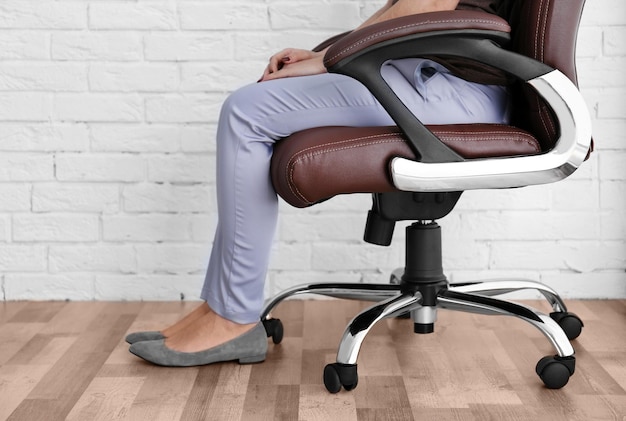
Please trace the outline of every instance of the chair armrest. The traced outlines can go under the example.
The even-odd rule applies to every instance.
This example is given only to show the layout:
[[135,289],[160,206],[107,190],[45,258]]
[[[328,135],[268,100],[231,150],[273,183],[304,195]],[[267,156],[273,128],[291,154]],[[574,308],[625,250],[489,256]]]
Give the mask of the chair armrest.
[[[367,27],[349,34],[335,42],[326,53],[325,62],[329,72],[341,73],[357,79],[369,89],[404,133],[418,160],[413,161],[398,157],[391,162],[391,170],[394,183],[399,190],[428,191],[448,191],[487,188],[504,188],[553,182],[568,176],[585,160],[591,141],[591,123],[586,105],[574,83],[559,71],[534,59],[502,48],[509,40],[509,26],[502,18],[484,13],[469,11],[448,11],[403,17]],[[447,56],[465,58],[502,70],[525,82],[543,98],[555,113],[560,127],[560,137],[553,150],[539,156],[488,159],[477,161],[466,161],[444,144],[408,110],[380,75],[380,68],[387,60],[429,56]]]

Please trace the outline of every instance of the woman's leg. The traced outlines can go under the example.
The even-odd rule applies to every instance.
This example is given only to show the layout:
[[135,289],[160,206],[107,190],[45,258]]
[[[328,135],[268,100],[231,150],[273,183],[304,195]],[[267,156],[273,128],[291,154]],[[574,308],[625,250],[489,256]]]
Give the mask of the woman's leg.
[[299,130],[326,125],[374,125],[393,124],[389,118],[367,90],[359,83],[346,77],[334,75],[321,75],[265,82],[248,86],[234,93],[224,104],[218,125],[217,140],[217,188],[219,220],[202,294],[211,308],[227,319],[241,323],[257,322],[263,303],[263,289],[278,213],[278,201],[271,183],[269,170],[274,142]]
[[[178,351],[195,352],[220,344],[250,329],[258,322],[263,303],[263,292],[270,250],[275,230],[278,210],[278,200],[271,184],[269,168],[274,142],[296,131],[328,124],[346,124],[346,119],[338,118],[337,114],[349,114],[354,125],[360,119],[360,125],[393,124],[390,119],[371,95],[356,81],[338,75],[323,75],[303,78],[284,79],[247,86],[237,91],[226,100],[221,110],[217,136],[217,188],[219,221],[216,231],[202,295],[211,310],[178,329],[167,341],[167,346]],[[371,108],[370,119],[364,118],[363,110]]]
[[[276,225],[278,209],[277,197],[271,184],[269,169],[274,142],[297,131],[315,127],[336,125],[353,126],[377,126],[394,124],[389,116],[363,85],[353,79],[339,75],[324,74],[315,76],[277,80],[250,85],[237,91],[225,101],[219,120],[217,138],[217,187],[219,220],[202,294],[211,310],[185,326],[168,340],[168,346],[181,351],[193,352],[216,345],[234,337],[258,323],[263,304],[263,292],[270,250]],[[410,109],[425,123],[456,123],[475,121],[500,123],[503,119],[502,105],[505,101],[506,93],[498,88],[466,92],[462,88],[468,83],[458,80],[432,79],[428,87],[433,95],[425,95],[425,91],[415,91],[414,84],[394,68],[385,69],[385,78],[391,86],[403,92],[402,98]],[[490,100],[494,105],[479,116],[467,105],[469,98],[454,97],[455,91],[479,97],[476,101]]]

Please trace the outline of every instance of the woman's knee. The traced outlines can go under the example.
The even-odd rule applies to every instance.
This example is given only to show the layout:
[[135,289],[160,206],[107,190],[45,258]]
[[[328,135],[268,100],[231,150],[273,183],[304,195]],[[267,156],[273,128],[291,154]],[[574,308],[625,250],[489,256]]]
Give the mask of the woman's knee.
[[222,105],[221,111],[221,115],[229,116],[234,114],[249,120],[258,116],[263,95],[263,89],[259,85],[261,84],[251,84],[242,87],[231,93],[225,100]]
[[238,89],[229,95],[222,104],[218,125],[217,138],[218,150],[230,149],[236,144],[271,143],[275,141],[272,128],[268,125],[267,112],[267,97],[271,96],[266,88],[259,83],[248,85]]

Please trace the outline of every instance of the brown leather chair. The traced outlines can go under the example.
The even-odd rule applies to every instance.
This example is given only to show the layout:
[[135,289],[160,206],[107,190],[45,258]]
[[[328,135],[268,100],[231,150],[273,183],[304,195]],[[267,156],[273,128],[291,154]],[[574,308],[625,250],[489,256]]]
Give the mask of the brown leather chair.
[[[450,213],[464,190],[513,188],[559,181],[573,173],[583,162],[592,148],[590,116],[577,88],[575,61],[576,38],[584,0],[508,0],[503,17],[472,11],[438,12],[399,18],[336,37],[324,58],[328,70],[354,77],[367,86],[393,118],[398,126],[365,128],[325,127],[296,133],[276,145],[271,170],[275,189],[284,200],[296,207],[311,206],[339,194],[374,193],[365,231],[365,242],[389,246],[396,220],[416,221],[406,229],[406,266],[392,274],[389,284],[308,284],[292,288],[269,300],[262,315],[267,332],[277,344],[282,338],[282,322],[269,316],[271,310],[284,299],[297,294],[314,293],[336,297],[380,301],[354,317],[346,329],[338,348],[337,361],[324,368],[324,382],[330,393],[357,387],[357,357],[364,337],[375,323],[386,318],[411,315],[416,333],[431,333],[438,308],[484,314],[516,316],[539,329],[553,345],[557,355],[541,358],[535,370],[548,388],[561,388],[567,383],[575,368],[574,350],[569,341],[580,335],[583,322],[571,312],[553,289],[537,282],[520,279],[449,284],[443,272],[440,228],[435,221]],[[512,125],[477,124],[424,126],[399,100],[380,75],[379,69],[386,60],[423,56],[442,61],[451,69],[462,67],[509,82],[515,98],[514,117]],[[525,305],[499,299],[492,296],[523,289],[538,290],[554,309],[549,316]]]

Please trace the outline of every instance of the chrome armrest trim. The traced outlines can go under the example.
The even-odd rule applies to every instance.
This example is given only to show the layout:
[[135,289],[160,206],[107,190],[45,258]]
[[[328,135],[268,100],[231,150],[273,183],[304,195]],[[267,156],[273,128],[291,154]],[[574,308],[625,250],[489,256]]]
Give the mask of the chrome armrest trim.
[[591,141],[591,120],[586,104],[577,88],[564,74],[557,70],[553,71],[526,82],[531,86],[546,100],[553,110],[559,123],[560,136],[554,148],[545,154],[529,156],[469,160],[461,162],[437,163],[425,163],[397,157],[391,161],[391,173],[394,185],[399,189],[405,191],[435,192],[518,187],[556,182],[572,174],[583,162],[588,152]]

